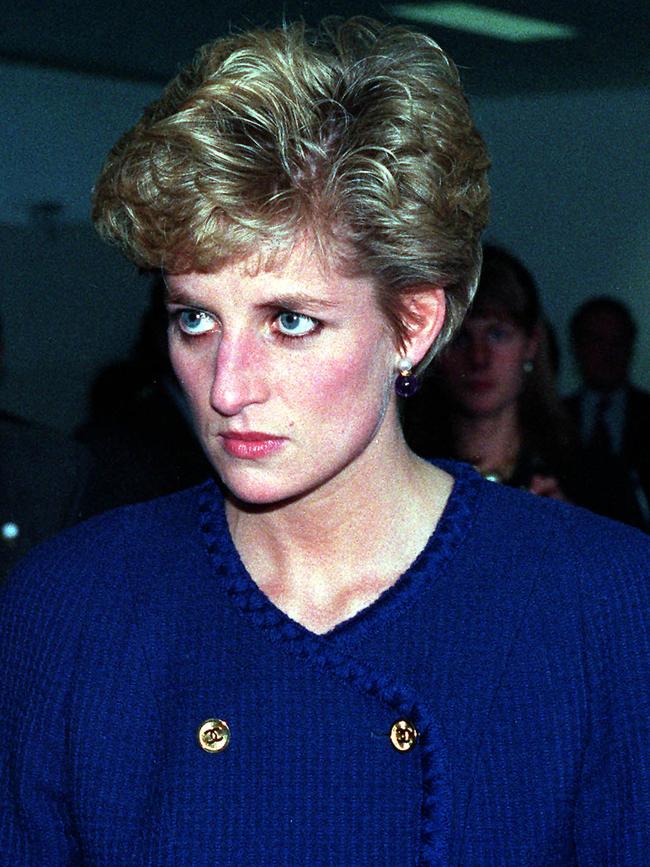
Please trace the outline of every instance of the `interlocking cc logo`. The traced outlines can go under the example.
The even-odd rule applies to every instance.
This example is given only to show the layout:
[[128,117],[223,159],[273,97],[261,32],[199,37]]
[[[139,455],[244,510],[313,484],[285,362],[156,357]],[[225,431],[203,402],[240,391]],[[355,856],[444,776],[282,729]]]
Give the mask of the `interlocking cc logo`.
[[224,720],[212,718],[205,721],[200,727],[197,733],[199,744],[205,752],[215,753],[223,751],[228,746],[231,736],[230,728]]
[[417,741],[418,735],[417,730],[413,724],[407,720],[402,719],[395,722],[391,728],[390,735],[390,739],[392,744],[395,749],[401,752],[408,751],[414,747]]

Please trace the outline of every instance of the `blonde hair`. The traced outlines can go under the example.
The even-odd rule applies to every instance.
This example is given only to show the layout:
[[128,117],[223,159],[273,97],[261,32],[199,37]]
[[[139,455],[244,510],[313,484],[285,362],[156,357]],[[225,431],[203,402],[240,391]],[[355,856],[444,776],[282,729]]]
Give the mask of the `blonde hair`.
[[460,321],[475,289],[480,263],[480,235],[486,223],[489,193],[486,176],[489,161],[482,141],[473,124],[454,64],[430,37],[361,17],[346,21],[326,20],[313,38],[299,22],[272,30],[236,34],[205,45],[109,154],[94,191],[93,218],[100,235],[118,244],[138,266],[175,272],[215,270],[224,261],[260,253],[272,257],[290,250],[298,239],[311,238],[324,259],[351,273],[373,277],[381,306],[399,338],[407,326],[403,295],[430,286],[445,288],[448,314],[438,346],[447,341]]

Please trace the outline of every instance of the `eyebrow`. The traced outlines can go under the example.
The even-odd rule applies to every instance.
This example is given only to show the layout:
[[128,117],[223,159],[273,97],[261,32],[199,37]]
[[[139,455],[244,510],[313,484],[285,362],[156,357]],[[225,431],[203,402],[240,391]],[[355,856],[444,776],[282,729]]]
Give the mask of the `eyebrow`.
[[309,294],[298,291],[270,297],[270,298],[263,302],[261,306],[268,307],[276,307],[290,310],[298,308],[302,309],[313,310],[323,309],[326,310],[335,308],[339,306],[338,302],[326,298],[310,296]]
[[[296,309],[307,310],[329,310],[339,306],[338,302],[325,298],[312,296],[307,293],[297,291],[278,295],[273,295],[259,302],[258,307],[267,309],[271,307],[290,310]],[[201,300],[189,292],[181,288],[170,287],[166,282],[166,304],[179,304],[194,307],[202,307]]]

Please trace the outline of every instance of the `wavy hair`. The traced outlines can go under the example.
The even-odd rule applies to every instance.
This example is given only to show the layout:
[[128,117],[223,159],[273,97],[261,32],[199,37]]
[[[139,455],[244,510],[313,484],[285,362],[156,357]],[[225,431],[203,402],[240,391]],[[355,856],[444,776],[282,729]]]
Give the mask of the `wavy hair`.
[[312,239],[319,254],[347,273],[372,277],[381,306],[399,340],[407,326],[403,294],[431,285],[446,289],[447,320],[435,347],[444,344],[459,323],[472,296],[480,267],[480,236],[487,220],[489,192],[487,182],[488,156],[470,115],[455,66],[433,39],[401,27],[390,26],[362,17],[346,21],[327,19],[313,36],[299,23],[234,35],[206,44],[110,152],[94,190],[93,218],[100,235],[116,243],[138,266],[172,272],[216,270],[223,261],[260,254],[275,260],[301,239]]

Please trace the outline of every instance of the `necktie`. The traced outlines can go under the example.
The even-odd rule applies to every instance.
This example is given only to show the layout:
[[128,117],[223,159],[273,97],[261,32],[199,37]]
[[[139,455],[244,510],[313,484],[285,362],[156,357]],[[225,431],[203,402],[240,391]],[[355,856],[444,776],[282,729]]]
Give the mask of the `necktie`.
[[592,433],[589,444],[591,451],[602,456],[611,456],[613,453],[612,441],[609,427],[607,421],[607,413],[611,402],[609,395],[604,395],[599,398],[597,406]]

